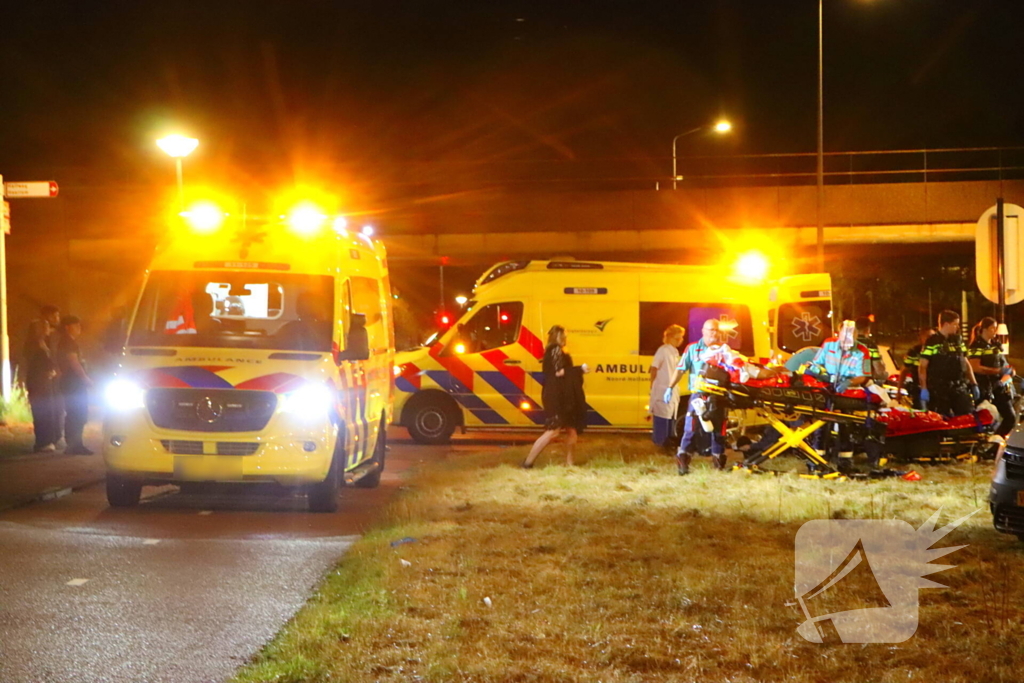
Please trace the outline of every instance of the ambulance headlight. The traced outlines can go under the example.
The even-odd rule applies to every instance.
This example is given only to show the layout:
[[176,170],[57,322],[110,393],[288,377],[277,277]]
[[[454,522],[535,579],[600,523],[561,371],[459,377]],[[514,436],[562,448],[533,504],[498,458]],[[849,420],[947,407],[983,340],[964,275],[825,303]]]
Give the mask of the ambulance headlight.
[[106,386],[104,396],[106,406],[114,412],[126,412],[139,409],[144,407],[144,389],[138,383],[125,379],[115,379]]
[[307,385],[293,392],[284,395],[282,406],[283,412],[309,420],[323,419],[333,408],[335,401],[334,393],[325,385]]

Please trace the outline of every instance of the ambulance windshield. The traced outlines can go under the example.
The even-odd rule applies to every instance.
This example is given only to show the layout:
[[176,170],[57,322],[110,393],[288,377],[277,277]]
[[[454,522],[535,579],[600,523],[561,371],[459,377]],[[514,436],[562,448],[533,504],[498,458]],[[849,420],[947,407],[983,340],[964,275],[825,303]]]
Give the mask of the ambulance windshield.
[[331,350],[333,310],[333,278],[328,276],[281,273],[221,271],[155,271],[148,279],[129,338],[129,346],[174,346],[265,349],[326,352]]

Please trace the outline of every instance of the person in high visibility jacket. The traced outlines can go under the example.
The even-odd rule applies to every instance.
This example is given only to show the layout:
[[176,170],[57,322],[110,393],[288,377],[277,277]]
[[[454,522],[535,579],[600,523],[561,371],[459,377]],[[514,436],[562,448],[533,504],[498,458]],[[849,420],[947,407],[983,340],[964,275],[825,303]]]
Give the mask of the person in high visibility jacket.
[[903,360],[903,364],[897,384],[898,388],[906,388],[914,409],[921,409],[920,395],[919,368],[921,352],[928,338],[935,333],[934,328],[921,328],[918,338],[919,343],[909,349]]
[[939,314],[937,332],[926,341],[922,350],[919,367],[920,395],[922,405],[944,416],[970,414],[974,409],[974,401],[980,400],[981,392],[971,365],[967,360],[967,349],[959,335],[960,317],[955,311],[945,310]]
[[1014,372],[1002,353],[1002,346],[996,338],[998,327],[997,320],[991,317],[984,317],[973,328],[968,349],[968,360],[976,377],[982,396],[993,403],[999,411],[1001,420],[995,432],[1004,437],[1012,431],[1017,421],[1010,385]]
[[710,420],[712,428],[709,434],[711,439],[711,452],[715,469],[724,469],[726,464],[725,445],[725,408],[710,397],[700,393],[699,387],[706,363],[701,357],[708,349],[721,343],[721,334],[718,319],[708,319],[703,325],[701,339],[688,345],[682,354],[664,395],[665,403],[671,399],[672,391],[684,374],[688,374],[689,378],[688,382],[690,393],[684,426],[684,434],[676,455],[678,473],[683,476],[689,472],[689,466],[694,454],[693,445],[699,427],[697,422]]
[[855,323],[857,336],[856,341],[868,350],[868,357],[870,365],[870,375],[873,380],[877,382],[884,382],[887,378],[884,365],[879,347],[872,335],[872,321],[870,317],[866,316],[861,316],[856,319]]
[[[877,394],[887,406],[891,401],[888,396],[880,386],[874,383],[871,377],[871,358],[869,348],[857,341],[856,325],[853,321],[845,320],[837,335],[826,340],[811,363],[809,373],[822,379],[830,384],[834,392],[841,393],[852,387],[863,387],[866,391]],[[853,451],[850,435],[841,429],[838,452],[834,454],[841,469],[852,461]],[[881,445],[874,437],[868,437],[862,445],[867,455],[869,466],[877,465],[881,456]],[[816,447],[821,451],[827,450],[822,445],[825,435],[820,429],[816,434]]]

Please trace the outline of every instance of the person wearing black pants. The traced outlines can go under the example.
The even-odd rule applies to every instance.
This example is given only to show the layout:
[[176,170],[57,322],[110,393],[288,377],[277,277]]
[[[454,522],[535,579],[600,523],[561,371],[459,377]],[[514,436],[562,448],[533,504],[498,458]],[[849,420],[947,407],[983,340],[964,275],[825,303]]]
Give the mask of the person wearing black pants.
[[968,349],[968,358],[977,379],[982,396],[991,401],[999,411],[1001,420],[995,432],[1005,438],[1013,429],[1017,421],[1008,383],[1013,374],[1013,370],[1002,354],[1002,346],[996,339],[998,324],[994,318],[985,317],[973,328]]
[[83,443],[83,432],[88,418],[89,390],[93,383],[86,370],[77,341],[82,331],[81,321],[76,316],[67,316],[61,320],[61,333],[58,345],[57,363],[60,371],[60,386],[63,397],[65,414],[64,433],[67,445],[65,453],[76,455],[92,455],[91,451]]
[[51,327],[46,319],[34,320],[30,326],[24,352],[25,366],[25,384],[32,412],[35,437],[34,452],[52,452],[56,450],[56,443],[60,438],[60,418],[58,410],[57,390],[55,386],[56,368],[47,341]]

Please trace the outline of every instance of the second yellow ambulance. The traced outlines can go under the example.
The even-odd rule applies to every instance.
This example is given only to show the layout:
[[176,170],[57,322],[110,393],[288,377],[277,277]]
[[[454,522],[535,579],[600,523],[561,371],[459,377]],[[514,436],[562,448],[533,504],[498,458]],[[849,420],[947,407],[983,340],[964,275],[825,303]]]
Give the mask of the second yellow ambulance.
[[585,381],[588,404],[588,425],[598,429],[648,429],[649,367],[665,328],[676,323],[687,329],[686,343],[698,340],[705,319],[718,319],[730,345],[745,355],[764,360],[822,342],[831,332],[831,284],[829,274],[797,275],[770,281],[723,277],[721,267],[567,261],[505,262],[490,268],[476,283],[472,298],[458,322],[427,347],[399,354],[396,360],[396,422],[406,427],[415,440],[422,443],[445,443],[456,428],[479,429],[538,428],[545,422],[540,400],[543,377],[541,366],[547,330],[556,323],[566,328],[570,350],[576,363],[587,363],[591,370]]

